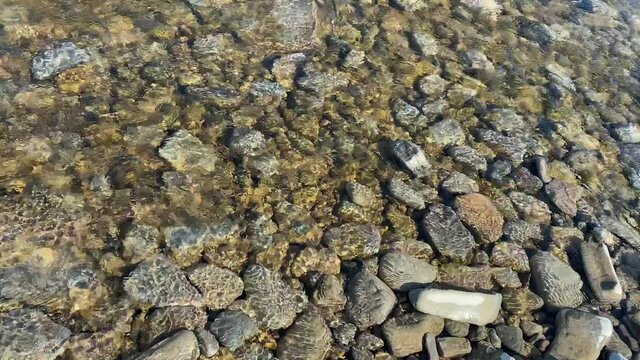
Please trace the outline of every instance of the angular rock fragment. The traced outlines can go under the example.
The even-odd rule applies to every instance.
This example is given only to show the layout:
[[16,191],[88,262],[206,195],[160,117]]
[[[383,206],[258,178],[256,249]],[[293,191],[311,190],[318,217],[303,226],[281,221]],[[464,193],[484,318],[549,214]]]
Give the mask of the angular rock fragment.
[[510,268],[500,267],[493,267],[489,270],[491,270],[492,276],[494,280],[500,287],[505,288],[517,288],[522,285],[519,277],[517,273]]
[[220,268],[214,265],[201,265],[189,272],[187,276],[190,282],[197,287],[200,292],[203,296],[204,303],[209,309],[214,310],[224,309],[232,303],[236,299],[242,295],[244,289],[244,285],[240,277],[233,272],[227,269]]
[[490,261],[492,265],[500,267],[508,267],[517,272],[528,272],[530,268],[529,265],[529,260],[524,249],[516,244],[508,242],[500,242],[495,244],[491,252]]
[[316,287],[312,295],[312,303],[321,308],[327,308],[335,310],[342,310],[344,307],[347,300],[345,294],[344,295],[343,283],[339,277],[335,275],[324,275]]
[[330,349],[331,341],[332,340],[331,333],[324,320],[316,310],[312,309],[308,309],[299,316],[295,321],[292,326],[287,329],[284,336],[278,343],[278,359],[287,360],[325,359]]
[[375,254],[378,252],[381,240],[380,234],[376,226],[370,224],[362,225],[345,224],[338,227],[332,228],[325,232],[323,240],[327,247],[340,257],[343,260],[348,260],[367,257]]
[[418,210],[425,208],[424,200],[421,194],[414,190],[403,182],[403,181],[397,178],[392,178],[387,187],[391,196],[397,200],[401,203]]
[[465,133],[458,121],[451,119],[444,119],[430,126],[429,127],[430,139],[436,144],[443,147],[452,146],[463,145],[465,141]]
[[462,356],[470,353],[472,349],[470,342],[466,338],[450,337],[443,337],[437,339],[439,353],[442,357],[447,358],[454,358]]
[[173,166],[176,170],[189,173],[194,172],[210,173],[214,171],[217,160],[217,155],[215,149],[205,145],[196,137],[190,134],[185,130],[179,130],[168,138],[159,150],[159,155]]
[[478,132],[478,139],[488,145],[496,153],[505,157],[512,161],[514,165],[518,165],[522,162],[527,150],[526,143],[517,137],[510,137],[502,135],[494,131],[486,129],[480,129]]
[[3,359],[33,359],[52,360],[58,357],[64,350],[64,346],[71,335],[71,331],[68,329],[51,321],[45,314],[37,310],[25,309],[19,309],[0,314],[0,353]]
[[450,208],[441,204],[437,204],[430,207],[428,213],[423,220],[422,223],[433,244],[438,252],[444,256],[449,257],[457,261],[466,262],[468,261],[472,251],[476,245],[471,234],[462,223],[455,212]]
[[62,71],[76,66],[80,64],[88,62],[90,59],[89,53],[85,50],[78,47],[73,43],[68,41],[55,44],[51,49],[43,50],[32,59],[31,69],[34,80],[44,80]]
[[580,359],[589,360],[596,360],[599,356],[602,349],[608,342],[612,335],[613,331],[613,327],[609,319],[591,314],[586,312],[570,309],[563,309],[556,315],[556,335],[545,356],[553,359],[564,360]]
[[582,195],[582,189],[578,186],[569,184],[560,180],[554,180],[545,185],[545,191],[553,203],[564,213],[572,217],[576,216],[577,212],[577,201],[581,199]]
[[199,328],[194,331],[198,341],[200,352],[200,354],[206,358],[212,357],[218,353],[219,349],[219,344],[217,340],[213,334],[207,330]]
[[188,330],[183,330],[158,343],[141,354],[133,358],[135,360],[195,360],[199,358],[200,354],[197,338],[193,332]]
[[239,311],[231,310],[225,310],[217,316],[210,326],[210,330],[220,342],[224,346],[230,350],[234,351],[242,346],[245,342],[258,334],[258,328],[255,322],[245,314]]
[[198,293],[197,289],[190,284],[181,269],[172,261],[162,255],[156,255],[140,263],[137,267],[124,282],[124,288],[128,296],[136,302],[142,305],[149,305],[157,307],[194,305],[199,307],[202,303],[202,296]]
[[468,146],[457,146],[452,148],[448,151],[449,155],[453,158],[455,162],[459,163],[466,167],[466,168],[476,172],[483,172],[487,170],[487,163],[485,158],[481,156],[472,148]]
[[400,252],[392,251],[381,258],[379,265],[379,270],[378,275],[380,279],[388,285],[391,289],[399,291],[407,291],[413,288],[422,287],[426,284],[433,282],[436,278],[437,274],[437,268],[426,262]]
[[200,308],[192,306],[171,306],[156,309],[147,316],[141,332],[140,339],[141,344],[150,345],[165,337],[167,335],[181,329],[193,330],[197,328],[203,328],[207,320],[207,315],[205,311]]
[[586,276],[591,289],[598,300],[604,303],[617,303],[625,296],[615,271],[607,248],[604,244],[590,243],[580,243],[580,251]]
[[503,297],[499,294],[489,294],[452,290],[446,290],[427,288],[425,289],[415,289],[410,291],[409,296],[412,304],[415,309],[421,312],[442,317],[447,319],[470,323],[475,325],[482,326],[492,322],[497,318]]
[[204,240],[207,230],[181,226],[176,227],[171,227],[165,230],[165,240],[170,251],[171,256],[178,265],[182,267],[187,267],[199,261],[204,248]]
[[502,235],[502,231],[504,220],[502,215],[491,200],[484,195],[475,193],[476,194],[469,194],[456,197],[454,206],[457,214],[463,222],[473,230],[478,236],[479,240],[485,243],[489,243],[497,241]]
[[509,197],[523,219],[529,222],[544,224],[548,224],[551,219],[551,212],[548,207],[547,204],[531,196],[521,192],[514,192],[509,193]]
[[480,190],[477,184],[474,180],[463,174],[458,172],[453,172],[440,184],[443,190],[451,195],[476,193]]
[[257,154],[266,147],[266,140],[263,134],[259,131],[241,127],[237,127],[232,130],[228,140],[228,146],[231,154],[235,156],[252,156]]
[[160,233],[156,228],[146,225],[142,225],[134,224],[127,232],[123,242],[123,258],[132,262],[133,263],[137,263],[155,254],[158,248]]
[[408,172],[412,175],[418,178],[424,177],[428,175],[431,166],[421,148],[412,142],[401,140],[393,141],[390,146],[390,152],[394,160],[395,160]]
[[441,333],[444,327],[444,320],[439,317],[427,314],[413,313],[409,313],[387,320],[382,326],[382,333],[393,355],[399,357],[407,356],[422,351],[423,338],[427,333],[436,336]]
[[391,312],[396,302],[396,298],[393,292],[384,282],[375,276],[365,272],[360,272],[353,277],[349,282],[347,292],[347,296],[346,311],[349,318],[359,329],[364,329],[370,326],[382,324]]
[[545,306],[551,310],[570,307],[571,308],[576,307],[584,301],[584,297],[581,290],[583,284],[579,274],[574,271],[569,265],[565,263],[549,252],[539,251],[530,260],[531,275],[536,293],[544,300]]
[[625,221],[619,220],[612,216],[604,215],[600,215],[598,219],[603,227],[607,230],[619,237],[623,239],[636,250],[640,250],[640,234],[632,227]]

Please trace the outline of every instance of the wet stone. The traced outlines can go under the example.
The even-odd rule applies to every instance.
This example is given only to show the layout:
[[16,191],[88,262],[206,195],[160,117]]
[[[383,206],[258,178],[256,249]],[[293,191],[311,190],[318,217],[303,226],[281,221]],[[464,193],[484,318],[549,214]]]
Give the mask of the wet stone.
[[329,95],[335,92],[337,88],[348,85],[348,79],[344,77],[326,73],[313,72],[297,80],[297,84],[299,88],[317,95],[322,96]]
[[394,118],[397,124],[402,127],[411,132],[415,132],[419,130],[427,128],[427,120],[420,112],[417,108],[401,99],[394,99],[391,103],[391,107]]
[[64,346],[71,335],[71,331],[63,326],[56,323],[51,320],[43,313],[37,310],[23,309],[19,309],[0,314],[0,352],[4,358],[11,359],[35,359],[52,360],[58,357],[64,350]]
[[487,144],[494,152],[507,158],[515,165],[522,163],[524,156],[527,152],[526,143],[517,137],[510,137],[502,135],[494,131],[486,129],[480,129],[478,132],[478,140]]
[[263,134],[259,131],[246,128],[234,128],[231,133],[228,142],[228,146],[231,154],[237,156],[250,156],[258,154],[263,149],[266,147],[266,140]]
[[490,181],[499,185],[505,184],[509,181],[505,178],[512,172],[512,166],[510,162],[503,160],[498,159],[488,167],[489,168],[485,175],[485,177]]
[[438,276],[438,283],[449,285],[455,288],[464,289],[473,291],[478,290],[483,290],[487,291],[492,290],[494,286],[492,278],[492,274],[489,268],[485,266],[475,266],[471,267],[453,263],[440,265]]
[[216,169],[217,155],[214,149],[204,144],[196,137],[190,134],[185,130],[180,130],[168,137],[159,150],[159,155],[173,166],[176,170],[189,173],[194,172],[211,173]]
[[[431,35],[427,33],[423,32],[413,32],[411,35],[411,39],[415,45],[420,54],[424,56],[430,56],[438,54],[438,44],[436,39]],[[421,0],[415,0],[416,3]],[[401,0],[404,1],[411,1],[409,0]]]
[[551,345],[547,351],[546,356],[556,359],[575,359],[596,360],[599,356],[602,349],[607,343],[611,337],[613,332],[613,328],[611,323],[608,319],[585,312],[571,309],[565,309],[560,311],[556,317],[556,335]]
[[190,305],[199,306],[202,302],[202,297],[198,292],[196,288],[191,285],[178,265],[162,255],[158,255],[147,259],[139,264],[124,282],[124,288],[128,296],[133,300],[141,305],[148,305],[157,307],[172,306],[181,306]]
[[245,314],[239,311],[231,310],[225,310],[216,317],[210,326],[210,330],[220,342],[224,346],[230,350],[234,351],[244,345],[245,341],[249,340],[258,334],[258,328],[255,322]]
[[534,195],[542,188],[543,184],[541,180],[535,176],[527,169],[522,166],[511,173],[511,177],[515,182],[517,188],[521,191],[525,193],[530,195]]
[[389,182],[387,186],[388,190],[392,197],[401,203],[417,210],[424,209],[425,205],[422,195],[407,185],[401,180],[397,178],[392,178]]
[[278,341],[277,355],[278,359],[286,360],[291,359],[295,360],[314,359],[325,359],[330,349],[331,341],[331,333],[324,320],[315,310],[309,309],[302,313],[295,321],[291,327],[287,329],[282,339]]
[[445,90],[447,85],[447,81],[442,78],[438,75],[429,75],[424,77],[419,80],[419,87],[421,92],[426,95],[430,96],[434,96],[442,94]]
[[529,272],[530,269],[529,264],[529,260],[524,249],[516,244],[508,242],[499,242],[494,245],[491,254],[490,261],[493,266],[504,267],[508,267],[517,272]]
[[477,184],[474,180],[463,174],[458,172],[452,172],[441,184],[441,188],[446,192],[451,195],[464,194],[468,194],[478,192],[479,188]]
[[338,310],[342,310],[347,300],[344,293],[343,284],[340,278],[334,275],[324,275],[316,287],[312,295],[312,303],[321,308],[326,308]]
[[382,257],[380,261],[378,274],[380,279],[388,285],[392,289],[398,291],[407,291],[413,288],[420,287],[432,282],[436,279],[437,273],[437,268],[424,261],[397,251],[392,251]]
[[346,186],[346,190],[352,202],[357,205],[367,208],[372,206],[376,198],[376,194],[372,190],[365,186],[361,184],[354,182],[349,182]]
[[194,333],[188,330],[183,330],[158,343],[141,354],[132,358],[135,360],[195,360],[199,358],[200,353],[197,339]]
[[510,268],[498,267],[491,267],[491,271],[493,279],[500,287],[505,288],[516,288],[521,286],[521,282],[517,272],[516,272]]
[[368,332],[362,332],[356,336],[356,345],[361,348],[369,350],[378,350],[384,346],[384,341],[380,338]]
[[522,330],[524,335],[528,337],[533,336],[533,335],[542,333],[544,330],[543,326],[534,322],[525,320],[520,322],[520,327]]
[[640,143],[640,127],[636,124],[631,123],[627,124],[614,127],[611,131],[613,136],[618,140],[623,143]]
[[523,315],[535,310],[542,308],[544,305],[543,299],[530,290],[521,288],[508,288],[502,290],[502,307],[511,314],[519,315]]
[[580,244],[580,251],[585,274],[591,289],[599,301],[605,303],[617,303],[625,296],[616,274],[606,245],[594,243],[580,243]]
[[148,345],[154,344],[159,340],[174,332],[183,328],[189,330],[193,330],[197,328],[203,328],[207,320],[207,313],[198,307],[190,306],[173,306],[155,309],[152,313],[148,315],[143,326],[143,330],[141,336],[141,343]]
[[509,197],[520,215],[522,219],[532,223],[547,224],[551,221],[551,212],[548,207],[547,204],[539,200],[534,197],[521,192],[514,192],[509,193]]
[[199,291],[203,295],[204,303],[209,309],[214,310],[223,309],[230,305],[234,300],[242,295],[244,289],[244,285],[240,277],[233,272],[227,269],[220,268],[214,265],[202,265],[190,271],[187,276],[189,280]]
[[480,51],[476,49],[472,49],[465,52],[461,55],[461,59],[465,65],[468,70],[472,71],[487,72],[492,72],[496,70],[492,62],[488,59],[486,55]]
[[623,239],[636,250],[640,250],[640,234],[632,227],[628,223],[624,221],[619,220],[612,216],[603,215],[598,217],[598,219],[603,227],[609,231],[617,236],[621,237]]
[[577,213],[577,201],[581,199],[582,195],[582,189],[575,185],[569,184],[560,180],[553,180],[545,186],[545,191],[553,203],[565,214],[574,217]]
[[555,39],[555,34],[551,30],[546,24],[533,21],[527,19],[523,19],[519,26],[519,34],[523,37],[527,39],[540,45],[545,46],[550,45]]
[[392,156],[404,169],[412,175],[418,178],[424,177],[429,174],[430,164],[426,158],[422,149],[415,144],[408,141],[399,140],[391,143],[390,150]]
[[370,326],[377,325],[383,323],[394,307],[396,302],[396,298],[392,290],[381,280],[375,276],[365,272],[360,272],[349,281],[347,291],[347,298],[346,311],[350,321],[356,325],[359,329],[364,329]]
[[540,156],[536,156],[535,158],[534,156],[533,162],[535,166],[535,170],[538,177],[546,184],[552,181],[553,180],[550,175],[549,172],[549,166],[547,161],[545,157]]
[[490,124],[490,125],[495,131],[507,133],[512,133],[518,130],[521,130],[525,128],[526,124],[524,121],[523,117],[517,114],[513,109],[504,108],[500,109],[494,109],[489,112],[483,119]]
[[373,225],[360,225],[346,224],[341,226],[332,228],[325,232],[323,239],[324,244],[332,251],[336,254],[343,260],[349,260],[368,257],[377,253],[380,247],[381,237],[377,227]]
[[178,226],[180,227],[172,227],[165,230],[165,240],[170,251],[171,256],[178,265],[182,267],[186,267],[192,265],[200,260],[201,255],[204,248],[204,239],[206,235],[206,230],[188,227]]
[[333,337],[335,341],[339,344],[343,345],[347,345],[351,344],[354,340],[358,328],[354,325],[349,323],[345,323],[337,327],[333,331]]
[[62,71],[90,61],[90,54],[84,49],[80,48],[72,42],[68,41],[64,41],[53,45],[50,49],[43,50],[32,59],[31,69],[34,80],[43,80],[49,78]]
[[465,133],[458,121],[451,119],[444,119],[430,126],[429,127],[429,137],[434,143],[442,147],[463,145],[465,141]]
[[496,332],[501,341],[502,346],[517,353],[521,355],[526,356],[528,352],[525,346],[522,330],[518,327],[514,326],[498,325],[495,329]]
[[457,214],[463,222],[476,234],[478,239],[484,243],[491,243],[497,241],[502,235],[502,231],[504,220],[502,215],[491,200],[486,196],[479,194],[469,194],[456,197],[454,204]]
[[487,170],[487,164],[486,160],[481,156],[472,148],[468,146],[457,146],[452,148],[448,151],[449,155],[453,158],[455,162],[462,164],[465,168],[469,169],[474,172],[483,172]]
[[439,317],[425,314],[415,313],[409,313],[387,320],[382,326],[382,332],[388,346],[394,356],[401,357],[407,356],[421,351],[423,346],[423,337],[427,334],[437,335],[441,333],[444,327],[444,320]]
[[422,223],[432,242],[438,252],[443,255],[462,262],[468,261],[472,251],[476,245],[471,234],[462,223],[455,212],[450,208],[441,204],[431,206]]
[[450,337],[443,337],[437,339],[439,353],[441,357],[448,358],[453,358],[465,355],[471,353],[472,349],[470,342],[466,338]]
[[137,263],[155,254],[158,248],[160,234],[158,230],[152,226],[144,225],[134,224],[127,232],[123,241],[123,258],[133,263]]
[[542,242],[543,236],[539,224],[534,224],[521,220],[507,221],[504,226],[504,234],[507,240],[526,248],[535,248],[535,244]]
[[568,265],[549,252],[540,251],[530,258],[530,266],[532,279],[536,293],[542,297],[547,308],[552,309],[566,308],[567,307],[574,308],[581,304],[584,300],[581,290],[583,284],[580,275],[576,272]]
[[219,349],[219,344],[217,340],[213,334],[207,330],[199,328],[194,331],[197,338],[201,355],[207,358],[212,357],[218,353]]

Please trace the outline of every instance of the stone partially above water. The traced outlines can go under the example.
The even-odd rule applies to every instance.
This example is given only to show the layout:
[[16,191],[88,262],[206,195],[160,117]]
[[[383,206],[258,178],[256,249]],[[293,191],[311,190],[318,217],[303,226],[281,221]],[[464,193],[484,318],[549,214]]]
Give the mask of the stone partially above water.
[[496,320],[501,307],[502,297],[500,294],[490,294],[452,290],[444,290],[438,289],[427,288],[423,289],[415,289],[410,291],[409,296],[411,303],[415,309],[421,312],[442,317],[447,319],[470,323],[479,326],[483,326]]
[[316,310],[311,308],[302,313],[295,321],[292,326],[287,329],[284,336],[278,341],[278,359],[285,360],[320,360],[325,359],[329,351],[331,344],[331,333],[324,320]]
[[585,273],[589,284],[594,294],[599,301],[605,303],[618,303],[624,297],[624,293],[615,271],[606,245],[595,243],[583,243],[580,243],[580,251]]
[[37,80],[44,80],[62,71],[89,61],[90,57],[87,51],[78,47],[73,43],[69,41],[65,41],[54,45],[51,49],[43,50],[33,58],[31,66],[32,76]]
[[432,282],[436,279],[437,273],[437,268],[425,261],[397,251],[392,251],[381,258],[379,265],[379,270],[378,274],[381,280],[385,282],[391,289],[399,291],[407,291],[413,288],[420,287]]
[[202,304],[202,297],[195,287],[189,283],[185,275],[178,265],[162,255],[156,255],[140,263],[137,267],[124,282],[124,288],[128,296],[133,300],[141,305],[160,307],[169,306],[178,306],[191,305],[198,306]]
[[607,344],[613,333],[613,327],[610,320],[604,317],[597,316],[586,312],[570,309],[565,309],[560,311],[556,317],[556,335],[551,345],[545,355],[545,359],[564,360],[573,360],[577,359],[586,360],[597,360],[603,347]]
[[195,360],[199,358],[200,354],[197,338],[193,332],[188,330],[183,330],[158,343],[146,351],[136,357],[132,358],[135,360]]
[[19,309],[0,314],[0,352],[2,359],[48,360],[52,360],[58,357],[64,350],[64,345],[71,336],[71,331],[63,326],[57,324],[52,321],[43,313],[37,310]]
[[491,243],[497,241],[502,235],[502,231],[504,220],[502,215],[491,200],[487,197],[481,194],[474,193],[456,197],[455,202],[456,212],[462,221],[473,230],[479,240],[484,243]]
[[352,278],[349,282],[347,290],[347,296],[346,311],[349,318],[359,329],[364,329],[370,326],[378,325],[384,322],[394,307],[396,302],[396,298],[392,290],[381,280],[375,276],[366,272],[362,271]]
[[535,291],[545,301],[545,306],[551,310],[570,307],[573,308],[581,304],[584,300],[581,290],[583,284],[580,275],[576,272],[568,265],[549,252],[540,251],[530,258],[531,275]]
[[468,261],[472,251],[476,246],[472,235],[462,223],[455,212],[451,208],[441,204],[430,206],[428,214],[425,217],[422,222],[425,229],[437,251],[444,256],[463,262]]

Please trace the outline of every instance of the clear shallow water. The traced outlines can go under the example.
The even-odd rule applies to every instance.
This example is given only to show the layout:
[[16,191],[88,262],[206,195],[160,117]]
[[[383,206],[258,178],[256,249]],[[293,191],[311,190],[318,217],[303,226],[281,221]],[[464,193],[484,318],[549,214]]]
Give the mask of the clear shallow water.
[[[559,306],[602,310],[618,320],[635,313],[637,304],[637,199],[640,167],[639,92],[640,16],[632,3],[591,1],[506,2],[340,1],[279,0],[275,1],[0,1],[0,353],[16,359],[104,359],[129,358],[183,328],[211,330],[221,343],[218,358],[289,358],[294,348],[305,358],[408,355],[421,350],[420,338],[399,351],[397,329],[380,327],[384,321],[418,314],[406,295],[409,288],[431,286],[504,294],[499,320],[513,327],[527,320],[553,325],[552,299],[544,294],[560,292],[562,283],[541,290],[528,263],[537,250],[549,251],[570,268],[553,267],[579,277],[584,284],[567,289],[572,296]],[[625,297],[611,301],[594,282],[579,245],[583,242],[605,242]],[[504,348],[509,353],[533,358],[558,336],[550,329],[523,349]],[[400,251],[414,260],[390,263],[387,275],[377,265],[390,250]],[[237,345],[223,335],[230,331],[219,318],[242,322],[246,336],[234,335]],[[366,274],[379,275],[356,292],[345,285]],[[374,333],[384,339],[384,346],[367,347],[362,339]],[[317,349],[293,336],[306,331]],[[446,328],[437,339],[465,335]],[[43,333],[36,341],[28,328],[36,324]],[[474,352],[485,345],[469,335]],[[187,332],[184,348],[197,345]]]

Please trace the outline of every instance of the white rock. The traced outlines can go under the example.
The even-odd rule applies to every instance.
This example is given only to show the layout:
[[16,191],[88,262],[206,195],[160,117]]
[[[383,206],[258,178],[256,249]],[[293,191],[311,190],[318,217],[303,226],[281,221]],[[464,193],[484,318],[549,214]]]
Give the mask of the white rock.
[[497,318],[501,306],[502,298],[502,294],[489,294],[452,290],[446,290],[425,288],[410,291],[409,295],[412,305],[419,311],[425,313],[439,316],[447,319],[459,321],[481,326],[491,323]]
[[581,243],[580,248],[581,256],[588,282],[594,294],[598,300],[604,303],[617,303],[623,298],[624,293],[615,271],[606,245],[595,243]]
[[589,313],[572,309],[562,309],[558,314],[555,321],[556,329],[556,337],[545,354],[545,358],[560,360],[572,360],[576,359],[587,360],[596,360],[599,356],[602,349],[609,341],[613,333],[613,326],[609,319]]

